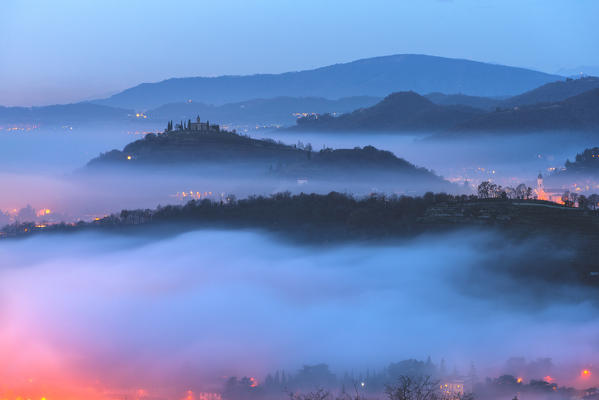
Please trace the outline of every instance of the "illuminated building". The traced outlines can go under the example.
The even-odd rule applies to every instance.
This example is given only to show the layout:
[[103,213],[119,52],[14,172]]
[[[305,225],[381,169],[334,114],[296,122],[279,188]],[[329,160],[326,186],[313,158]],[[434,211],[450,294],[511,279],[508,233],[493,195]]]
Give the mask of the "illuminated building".
[[543,200],[550,201],[557,203],[562,203],[562,195],[565,191],[562,189],[547,189],[544,187],[543,178],[542,174],[539,173],[537,180],[537,187],[535,191],[539,200]]
[[440,388],[443,398],[448,399],[457,399],[461,398],[464,394],[464,380],[451,380],[449,381],[444,381],[440,384]]

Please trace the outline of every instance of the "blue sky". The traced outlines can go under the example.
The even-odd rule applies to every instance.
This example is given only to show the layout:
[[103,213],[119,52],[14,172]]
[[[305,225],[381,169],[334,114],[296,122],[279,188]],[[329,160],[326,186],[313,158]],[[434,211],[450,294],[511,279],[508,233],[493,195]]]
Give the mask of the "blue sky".
[[367,57],[400,53],[418,53],[471,59],[533,68],[550,72],[582,65],[599,65],[599,1],[593,0],[339,0],[172,0],[168,1],[140,0],[70,0],[1,0],[0,6],[0,105],[35,105],[61,103],[102,96],[144,82],[157,81],[171,77],[278,72],[310,68]]

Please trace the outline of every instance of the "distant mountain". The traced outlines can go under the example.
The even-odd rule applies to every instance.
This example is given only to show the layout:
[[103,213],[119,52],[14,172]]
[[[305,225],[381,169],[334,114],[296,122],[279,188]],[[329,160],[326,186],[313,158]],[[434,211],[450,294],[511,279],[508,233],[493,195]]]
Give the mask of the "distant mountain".
[[506,131],[521,132],[538,131],[581,130],[586,131],[599,129],[599,89],[594,89],[558,102],[550,103],[545,103],[499,110],[479,115],[470,120],[456,125],[454,131]]
[[431,56],[406,54],[371,58],[304,71],[275,74],[261,74],[245,76],[235,76],[175,78],[155,83],[144,83],[95,103],[117,107],[148,110],[164,104],[184,102],[189,100],[211,104],[221,104],[257,98],[270,98],[283,96],[336,98],[356,96],[369,96],[382,97],[391,92],[412,90],[421,93],[441,92],[446,93],[460,93],[476,96],[502,96],[515,95],[561,78],[562,77],[526,69],[472,61]]
[[292,97],[280,97],[269,99],[255,99],[242,102],[225,104],[220,106],[209,105],[204,103],[188,102],[167,104],[144,113],[151,119],[164,120],[182,120],[193,119],[200,115],[202,119],[222,121],[224,125],[293,125],[300,114],[323,113],[345,113],[355,109],[370,106],[382,100],[376,97],[361,96],[344,98],[333,100],[315,97],[298,98]]
[[343,131],[439,131],[450,129],[458,124],[471,120],[473,117],[484,114],[484,111],[470,107],[458,105],[441,106],[414,92],[398,92],[388,96],[381,102],[371,107],[361,109],[336,117],[328,115],[302,118],[294,129],[302,130]]

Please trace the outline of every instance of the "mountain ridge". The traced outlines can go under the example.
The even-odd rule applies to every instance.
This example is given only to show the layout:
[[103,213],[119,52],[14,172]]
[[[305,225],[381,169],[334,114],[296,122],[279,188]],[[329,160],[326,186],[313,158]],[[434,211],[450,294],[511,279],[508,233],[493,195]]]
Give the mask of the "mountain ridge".
[[475,96],[471,96],[459,94],[446,94],[437,92],[426,94],[425,97],[439,105],[465,105],[486,110],[493,110],[497,108],[508,108],[520,106],[532,105],[540,103],[557,102],[593,89],[599,88],[599,77],[583,77],[578,79],[573,79],[569,78],[548,83],[518,95],[506,98],[495,98]]
[[397,54],[393,55],[361,59],[346,63],[340,63],[309,70],[286,72],[278,74],[230,75],[215,77],[198,77],[172,78],[153,83],[142,83],[105,99],[96,100],[95,103],[125,108],[146,109],[169,103],[191,100],[216,104],[243,101],[252,98],[266,98],[282,96],[301,97],[312,96],[334,99],[342,97],[361,96],[383,97],[391,92],[412,90],[422,94],[437,91],[445,93],[461,93],[480,96],[500,96],[515,95],[563,77],[518,67],[512,67],[475,61],[414,54]]

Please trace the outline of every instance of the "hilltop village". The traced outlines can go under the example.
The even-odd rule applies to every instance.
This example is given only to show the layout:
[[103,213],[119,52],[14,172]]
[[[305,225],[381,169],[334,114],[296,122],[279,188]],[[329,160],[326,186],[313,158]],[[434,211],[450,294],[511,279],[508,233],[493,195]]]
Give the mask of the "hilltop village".
[[[178,124],[175,125],[173,130],[173,122],[172,120],[167,123],[167,127],[163,133],[177,132],[181,132],[190,131],[194,133],[205,133],[220,132],[220,126],[217,124],[213,124],[211,125],[209,121],[201,122],[200,116],[197,116],[196,121],[192,121],[191,119],[187,121],[182,121]],[[237,133],[234,129],[232,133]]]

